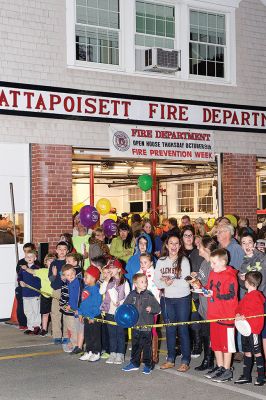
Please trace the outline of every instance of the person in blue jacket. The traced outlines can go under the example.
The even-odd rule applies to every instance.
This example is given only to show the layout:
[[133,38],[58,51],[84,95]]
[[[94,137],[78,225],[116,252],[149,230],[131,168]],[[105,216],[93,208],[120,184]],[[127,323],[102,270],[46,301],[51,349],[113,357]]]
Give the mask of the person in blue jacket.
[[[26,316],[27,320],[27,325],[28,329],[23,332],[26,334],[33,334],[38,335],[40,331],[41,320],[40,307],[40,296],[39,292],[29,288],[24,285],[28,285],[38,290],[41,288],[41,283],[40,279],[27,272],[27,271],[21,268],[18,274],[18,280],[22,289],[22,293],[24,312]],[[35,250],[32,250],[27,252],[25,256],[25,260],[27,264],[28,269],[34,270],[35,269],[39,269],[39,266],[35,265],[36,259],[37,259]]]
[[132,288],[133,282],[133,277],[140,269],[140,254],[145,253],[152,253],[152,243],[151,239],[149,235],[145,233],[141,233],[136,240],[135,252],[133,256],[131,256],[127,263],[125,268],[127,272],[125,276],[128,280]]
[[80,321],[84,320],[84,334],[86,347],[86,351],[83,356],[79,357],[81,361],[86,361],[95,362],[100,359],[101,345],[101,323],[94,321],[94,318],[101,318],[101,313],[100,308],[102,301],[102,297],[99,291],[100,287],[97,282],[100,277],[100,272],[97,267],[91,266],[85,272],[84,277],[84,281],[85,285],[82,294],[82,298],[81,303],[78,309],[78,313]]

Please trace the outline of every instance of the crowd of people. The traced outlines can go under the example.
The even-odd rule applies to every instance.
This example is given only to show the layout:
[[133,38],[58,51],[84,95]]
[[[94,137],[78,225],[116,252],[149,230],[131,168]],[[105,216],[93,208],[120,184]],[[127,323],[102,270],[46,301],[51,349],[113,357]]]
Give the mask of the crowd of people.
[[[233,379],[232,362],[243,361],[243,374],[236,380],[235,384],[246,384],[252,382],[251,373],[255,356],[257,373],[254,384],[261,387],[265,381],[266,327],[264,322],[266,285],[265,239],[257,239],[255,232],[249,227],[246,219],[240,218],[235,227],[227,217],[219,217],[210,230],[201,217],[192,222],[187,215],[183,216],[179,225],[176,218],[163,219],[161,231],[155,230],[150,219],[142,219],[135,214],[130,227],[126,218],[119,221],[116,237],[106,237],[103,227],[97,227],[91,233],[78,221],[75,227],[77,234],[63,233],[59,239],[54,253],[47,253],[42,266],[38,260],[34,243],[26,243],[23,248],[25,255],[17,264],[18,284],[16,294],[18,304],[17,313],[20,328],[25,334],[47,336],[50,323],[54,344],[62,344],[65,352],[79,355],[79,360],[93,362],[104,359],[107,364],[123,364],[125,360],[127,330],[115,323],[115,313],[122,304],[132,304],[137,308],[139,317],[136,327],[132,329],[132,346],[130,362],[121,368],[126,372],[138,370],[143,362],[143,374],[150,374],[155,364],[159,362],[158,351],[158,330],[154,326],[160,319],[165,324],[167,356],[160,369],[174,368],[178,356],[180,356],[179,372],[189,371],[191,358],[198,358],[203,351],[203,361],[194,369],[204,373],[206,378],[216,382],[225,382]],[[240,334],[235,328],[235,321],[248,323],[248,335]],[[205,320],[216,320],[212,322],[197,323]]]

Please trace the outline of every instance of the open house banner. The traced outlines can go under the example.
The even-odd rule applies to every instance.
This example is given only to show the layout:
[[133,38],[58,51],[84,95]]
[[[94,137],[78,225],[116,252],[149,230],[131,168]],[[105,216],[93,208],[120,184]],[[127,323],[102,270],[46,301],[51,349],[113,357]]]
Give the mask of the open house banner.
[[113,157],[126,158],[133,158],[179,160],[208,161],[214,161],[214,154],[213,133],[195,130],[177,129],[162,129],[161,127],[118,125],[110,125],[109,130],[109,141],[110,153]]

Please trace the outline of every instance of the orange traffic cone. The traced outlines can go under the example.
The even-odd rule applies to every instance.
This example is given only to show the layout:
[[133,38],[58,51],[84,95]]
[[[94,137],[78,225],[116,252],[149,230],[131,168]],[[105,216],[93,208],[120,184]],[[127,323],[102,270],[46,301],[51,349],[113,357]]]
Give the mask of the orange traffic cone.
[[12,310],[10,320],[9,320],[4,323],[8,324],[13,325],[18,325],[17,314],[17,302],[16,295],[14,298]]

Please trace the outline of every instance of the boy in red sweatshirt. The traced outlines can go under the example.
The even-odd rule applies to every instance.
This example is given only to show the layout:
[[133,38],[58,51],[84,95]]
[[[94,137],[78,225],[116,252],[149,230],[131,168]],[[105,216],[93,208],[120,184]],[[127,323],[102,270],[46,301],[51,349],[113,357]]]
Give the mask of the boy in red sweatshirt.
[[[263,317],[249,318],[247,320],[251,328],[251,334],[248,336],[241,335],[242,346],[244,353],[244,358],[243,373],[238,380],[235,381],[235,384],[248,384],[252,382],[251,372],[253,365],[253,354],[256,358],[258,377],[253,385],[262,386],[265,384],[264,377],[265,374],[264,361],[261,350],[261,339],[260,334],[264,325],[264,317]],[[264,308],[265,298],[261,291],[256,290],[261,285],[262,275],[259,271],[252,271],[245,274],[245,285],[247,292],[242,300],[240,301],[236,311],[236,321],[246,319],[246,317],[254,315],[260,315],[264,314]]]
[[[238,284],[237,275],[238,271],[227,265],[228,263],[228,255],[226,249],[219,249],[212,252],[210,256],[211,271],[208,280],[207,287],[212,293],[205,296],[208,297],[207,319],[234,318],[236,313],[236,309],[238,304],[237,296],[238,290]],[[235,337],[234,321],[221,321],[210,323],[210,337],[211,347],[215,354],[217,366],[207,373],[204,377],[211,379],[216,382],[224,382],[232,380],[233,374],[230,367],[231,363],[232,355],[235,351]]]

